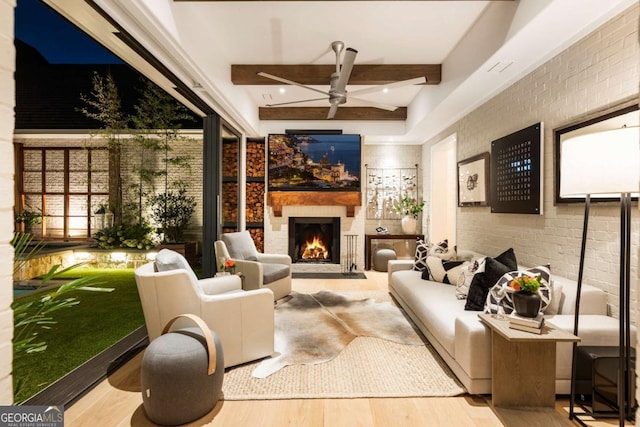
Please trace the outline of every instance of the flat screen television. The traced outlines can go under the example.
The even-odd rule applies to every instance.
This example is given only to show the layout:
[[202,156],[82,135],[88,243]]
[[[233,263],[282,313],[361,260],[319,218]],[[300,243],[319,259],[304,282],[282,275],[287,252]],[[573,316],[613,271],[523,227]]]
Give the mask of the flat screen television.
[[268,139],[268,191],[360,191],[361,187],[360,179],[361,171],[361,136],[352,134],[324,135],[302,134],[269,134]]

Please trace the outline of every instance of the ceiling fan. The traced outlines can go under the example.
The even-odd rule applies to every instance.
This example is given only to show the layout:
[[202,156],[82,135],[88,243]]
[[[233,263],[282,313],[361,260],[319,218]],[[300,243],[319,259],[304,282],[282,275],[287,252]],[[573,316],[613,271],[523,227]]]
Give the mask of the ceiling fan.
[[[344,43],[340,41],[335,41],[330,45],[336,56],[336,72],[332,73],[330,79],[330,88],[328,92],[321,90],[293,81],[263,72],[256,73],[263,77],[278,81],[286,84],[298,86],[325,95],[325,97],[272,104],[267,104],[266,107],[271,107],[301,103],[328,99],[330,103],[330,108],[326,119],[333,119],[339,106],[346,103],[348,98],[369,106],[390,111],[394,111],[399,107],[370,101],[355,97],[357,96],[380,91],[386,88],[394,88],[411,85],[426,83],[426,79],[424,76],[420,77],[353,91],[347,93],[346,89],[354,64],[357,53],[357,49],[349,48],[344,49]],[[341,65],[340,60],[343,50],[345,50],[344,58]]]

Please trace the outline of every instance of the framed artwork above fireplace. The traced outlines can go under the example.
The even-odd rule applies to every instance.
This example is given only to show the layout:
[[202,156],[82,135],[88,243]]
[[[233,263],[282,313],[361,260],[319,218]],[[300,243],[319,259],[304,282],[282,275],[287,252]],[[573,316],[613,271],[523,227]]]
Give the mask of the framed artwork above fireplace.
[[349,135],[345,134],[333,135],[293,134],[269,134],[268,139],[268,191],[350,191],[359,192],[361,187],[360,181],[361,165],[361,135]]

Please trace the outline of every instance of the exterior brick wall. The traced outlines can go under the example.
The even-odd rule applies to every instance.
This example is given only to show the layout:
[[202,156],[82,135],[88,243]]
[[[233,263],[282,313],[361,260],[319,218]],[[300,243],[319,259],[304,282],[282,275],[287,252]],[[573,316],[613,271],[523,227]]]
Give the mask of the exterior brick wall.
[[[8,405],[13,402],[12,369],[12,355],[13,315],[10,306],[13,299],[12,293],[13,249],[9,243],[13,235],[14,168],[13,162],[5,162],[0,174],[0,405]],[[16,0],[0,0],[0,156],[4,159],[13,159],[13,147],[12,143],[15,120],[14,112],[15,100],[15,90],[14,73],[15,69],[14,26],[14,9],[16,5]]]
[[[183,167],[172,165],[168,166],[168,181],[170,186],[172,181],[181,180],[188,182],[187,195],[194,197],[197,204],[186,235],[189,240],[201,241],[202,231],[203,205],[202,201],[203,189],[203,141],[202,132],[188,132],[184,135],[188,138],[182,141],[177,141],[171,145],[170,157],[186,156],[190,157],[190,177],[186,179],[186,174]],[[127,144],[123,156],[124,161],[123,165],[129,174],[127,179],[131,180],[135,179],[134,165],[136,149],[132,144]],[[164,166],[163,159],[164,153],[158,150],[148,162],[153,162],[158,170],[162,170]],[[155,189],[158,193],[164,190],[164,177],[159,177],[155,183]],[[125,199],[124,202],[137,202],[131,198]],[[135,196],[133,193],[128,196]]]
[[[635,5],[565,50],[423,145],[423,158],[433,144],[455,133],[458,141],[458,161],[489,150],[491,141],[540,121],[544,122],[544,215],[491,214],[488,207],[458,208],[457,236],[459,248],[471,249],[494,256],[509,247],[514,247],[519,264],[531,266],[548,263],[552,265],[552,272],[573,279],[577,278],[584,209],[583,204],[554,206],[554,151],[553,130],[628,101],[637,100],[639,75],[638,16],[639,7]],[[613,204],[592,204],[590,217],[584,281],[608,291],[611,313],[617,317],[620,226],[619,205]],[[639,211],[635,208],[632,217],[632,299],[636,300],[636,290],[638,286],[638,249],[640,221]],[[425,173],[425,188],[428,188],[428,173]]]
[[[185,135],[190,139],[174,143],[169,156],[190,156],[191,175],[187,194],[194,197],[197,203],[195,212],[186,234],[189,240],[200,241],[202,236],[202,198],[203,188],[202,175],[203,171],[202,156],[203,151],[202,140],[202,132],[188,131]],[[104,141],[98,136],[92,138],[88,135],[68,134],[33,135],[27,136],[19,134],[13,139],[15,143],[20,143],[27,147],[82,147],[87,146],[98,147],[104,145]],[[137,182],[134,170],[134,161],[139,158],[139,153],[133,144],[129,142],[124,144],[122,159],[125,185]],[[168,178],[170,182],[180,179],[184,179],[185,175],[182,168],[170,165]],[[157,151],[145,164],[148,169],[152,163],[159,170],[163,168],[162,153]],[[164,177],[156,179],[156,191],[160,192],[164,184]],[[124,203],[135,202],[132,192],[127,199],[125,194]]]

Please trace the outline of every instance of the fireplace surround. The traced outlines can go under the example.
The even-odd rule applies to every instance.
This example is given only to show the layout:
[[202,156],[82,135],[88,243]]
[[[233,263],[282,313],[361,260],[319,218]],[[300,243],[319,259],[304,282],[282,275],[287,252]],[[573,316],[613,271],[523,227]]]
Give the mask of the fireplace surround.
[[340,217],[289,217],[289,241],[288,250],[293,263],[332,264],[340,264]]

